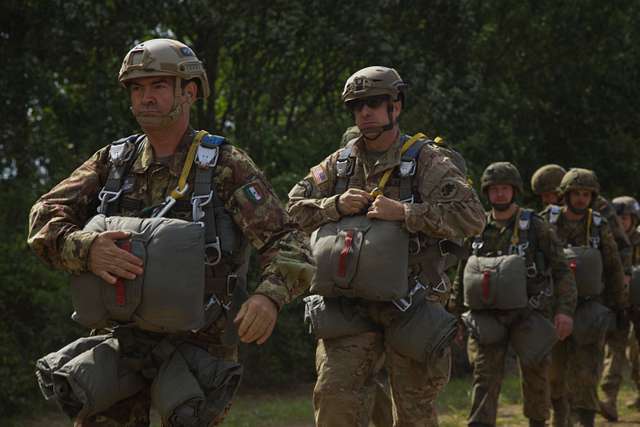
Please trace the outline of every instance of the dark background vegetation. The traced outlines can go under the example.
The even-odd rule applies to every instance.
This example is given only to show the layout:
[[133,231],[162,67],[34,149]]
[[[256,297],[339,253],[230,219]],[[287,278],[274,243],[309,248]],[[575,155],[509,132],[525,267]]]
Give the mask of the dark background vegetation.
[[[492,161],[509,160],[517,165],[526,181],[538,166],[550,162],[596,169],[606,195],[638,194],[640,83],[639,0],[522,1],[488,0],[377,1],[359,2],[304,0],[245,1],[5,0],[0,7],[0,416],[27,408],[37,393],[33,373],[34,360],[85,333],[71,322],[66,275],[50,270],[30,253],[25,243],[28,211],[34,200],[99,148],[117,138],[136,132],[137,126],[129,112],[127,96],[115,81],[123,55],[137,42],[160,36],[176,37],[190,45],[205,63],[212,86],[212,96],[195,110],[193,126],[224,134],[247,151],[268,174],[281,196],[310,168],[336,147],[350,119],[338,98],[345,80],[353,71],[369,65],[394,66],[411,85],[402,125],[404,130],[443,136],[465,155],[475,182],[485,166]],[[253,346],[242,350],[249,370],[244,384],[255,386],[278,385],[313,379],[313,346],[301,323],[300,304],[286,310],[272,339],[259,351]]]

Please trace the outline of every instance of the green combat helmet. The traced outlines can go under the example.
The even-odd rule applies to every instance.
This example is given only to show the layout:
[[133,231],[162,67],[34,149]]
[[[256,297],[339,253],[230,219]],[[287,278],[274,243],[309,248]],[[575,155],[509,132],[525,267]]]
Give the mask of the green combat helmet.
[[392,100],[401,100],[404,104],[404,93],[407,86],[395,69],[382,66],[371,66],[362,69],[351,75],[346,81],[342,95],[342,99],[344,103],[358,99],[380,95],[386,95],[390,96]]
[[557,164],[548,164],[541,167],[535,171],[531,178],[531,187],[534,194],[539,195],[550,192],[557,192],[563,177],[566,173],[566,170]]
[[615,208],[618,215],[623,215],[627,214],[631,215],[637,219],[635,220],[640,220],[640,205],[636,199],[630,196],[620,196],[613,199],[612,202]]
[[517,193],[523,194],[523,182],[520,174],[517,168],[511,162],[496,162],[489,165],[484,171],[481,177],[481,191],[485,193],[490,185],[511,185]]
[[154,116],[137,115],[136,118],[142,126],[147,125],[161,126],[168,124],[176,119],[182,112],[183,104],[189,101],[182,93],[182,82],[196,80],[198,85],[198,97],[205,99],[210,95],[210,89],[206,73],[203,64],[196,56],[192,49],[177,40],[167,39],[152,39],[139,44],[129,51],[124,59],[117,80],[126,88],[132,79],[147,77],[166,76],[175,78],[175,92],[173,108],[167,115],[162,117]]
[[568,192],[576,190],[587,190],[593,193],[592,199],[595,200],[600,192],[600,186],[596,174],[592,170],[581,168],[572,168],[565,174],[560,183],[559,190],[560,195],[564,197]]

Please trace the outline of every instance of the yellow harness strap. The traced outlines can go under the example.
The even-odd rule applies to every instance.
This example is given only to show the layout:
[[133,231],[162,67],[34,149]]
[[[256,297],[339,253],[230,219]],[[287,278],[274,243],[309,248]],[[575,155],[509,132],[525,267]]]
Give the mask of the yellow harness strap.
[[185,160],[181,174],[179,178],[177,188],[172,191],[170,196],[176,200],[180,199],[184,196],[187,179],[194,161],[197,150],[201,140],[208,133],[202,130],[197,133],[190,147]]
[[[391,168],[384,173],[379,182],[378,186],[371,191],[371,196],[376,197],[383,195],[384,189],[387,183],[390,178],[391,174],[395,168]],[[401,149],[401,156],[416,142],[421,139],[425,139],[427,137],[422,133],[418,133],[414,135],[404,143]]]
[[589,244],[591,236],[592,215],[592,210],[593,209],[589,208],[587,214],[588,215],[587,219],[586,238],[587,245]]
[[519,241],[519,239],[520,225],[519,225],[521,213],[522,213],[522,209],[518,208],[518,213],[517,211],[514,227],[514,231],[512,235],[511,242],[514,246],[518,245]]

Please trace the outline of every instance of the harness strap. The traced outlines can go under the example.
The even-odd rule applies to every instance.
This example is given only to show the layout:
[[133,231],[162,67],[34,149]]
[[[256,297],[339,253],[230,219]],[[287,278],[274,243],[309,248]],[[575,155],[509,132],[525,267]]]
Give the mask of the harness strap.
[[347,190],[350,179],[354,172],[355,160],[352,155],[354,143],[355,144],[359,138],[354,138],[348,142],[344,148],[340,150],[336,164],[336,183],[334,191],[335,194],[342,194]]
[[[133,135],[116,141],[111,144],[109,151],[109,159],[111,166],[104,186],[99,193],[98,198],[100,202],[97,211],[107,216],[111,216],[118,211],[122,192],[122,187],[124,179],[133,163],[141,150],[142,146],[141,142],[144,138],[144,134],[140,135]],[[133,144],[136,149],[130,149]]]
[[[430,142],[423,134],[418,133],[421,137],[410,146],[404,153],[401,158],[401,161],[398,172],[400,177],[399,200],[403,202],[414,202],[419,196],[419,194],[413,192],[413,179],[417,171],[417,160],[423,147]],[[406,134],[403,138],[409,138]]]
[[599,248],[600,244],[600,227],[602,223],[602,217],[600,213],[589,208],[588,214],[587,225],[587,241],[590,246],[594,248]]
[[[372,196],[376,197],[384,194],[384,189],[392,173],[395,168],[387,170],[383,175],[380,180],[377,187],[371,192]],[[401,149],[401,156],[403,156],[419,139],[424,138],[424,134],[419,133],[405,141]]]

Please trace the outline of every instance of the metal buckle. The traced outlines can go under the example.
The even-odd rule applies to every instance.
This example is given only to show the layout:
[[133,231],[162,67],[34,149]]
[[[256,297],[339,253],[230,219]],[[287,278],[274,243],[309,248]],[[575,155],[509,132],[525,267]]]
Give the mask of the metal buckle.
[[402,312],[406,311],[412,306],[413,300],[414,295],[421,290],[426,289],[426,288],[416,277],[415,281],[416,283],[409,293],[406,297],[397,299],[392,301],[395,307]]
[[197,149],[196,157],[194,162],[198,167],[203,168],[207,168],[215,166],[217,163],[219,152],[218,146],[212,148],[199,145]]
[[449,254],[449,252],[444,246],[445,242],[447,242],[447,240],[445,239],[440,239],[442,240],[438,240],[438,245],[441,256],[443,256],[443,257]]
[[113,202],[118,199],[121,195],[123,191],[122,189],[116,192],[102,189],[98,195],[98,199],[101,203],[97,210],[98,212],[102,214],[106,213],[106,205]]
[[443,294],[447,292],[448,291],[448,287],[446,283],[442,278],[435,286],[430,286],[430,289],[434,292]]
[[475,252],[476,251],[482,248],[484,244],[484,242],[482,241],[475,241],[473,242],[472,243],[472,248]]
[[590,238],[591,246],[596,249],[599,247],[600,241],[600,237],[595,236]]
[[540,307],[539,295],[536,295],[529,298],[529,303],[532,308],[537,309]]
[[124,160],[123,155],[126,144],[123,142],[119,144],[111,144],[109,151],[109,157],[112,163],[117,166],[121,165]]
[[412,255],[418,255],[421,251],[421,247],[420,240],[417,234],[416,236],[411,237],[409,241],[409,254]]
[[[219,236],[216,236],[214,243],[209,243],[204,245],[205,253],[205,265],[214,266],[218,264],[222,260],[222,255]],[[207,249],[214,248],[216,252],[215,258],[212,262],[207,252]]]
[[537,276],[538,270],[537,272],[537,267],[535,263],[531,263],[526,269],[526,273],[528,278],[533,278]]
[[399,200],[402,203],[414,203],[415,201],[415,196],[412,194],[411,196],[405,199]]
[[193,221],[196,222],[203,218],[205,215],[204,211],[202,210],[202,206],[206,206],[209,202],[210,203],[213,197],[213,190],[207,195],[201,195],[197,196],[193,194],[191,198],[192,209],[192,213]]
[[529,242],[526,242],[521,244],[515,245],[510,245],[509,252],[512,254],[516,254],[521,257],[525,257],[526,253],[526,250],[529,246]]
[[238,275],[234,273],[232,273],[227,276],[227,296],[231,296],[233,292],[233,289],[231,289],[231,283],[233,280],[233,287],[235,288],[236,285],[238,280]]
[[[162,217],[174,206],[177,201],[178,200],[169,195],[165,199],[165,201],[161,209],[160,209],[151,216],[154,218],[158,218]],[[179,194],[184,195],[189,190],[189,185],[185,183],[185,186],[181,192],[176,188]]]
[[416,168],[416,163],[415,159],[411,159],[410,161],[401,161],[400,165],[399,166],[399,173],[400,177],[404,178],[407,177],[412,176],[415,174]]
[[336,172],[338,177],[346,177],[351,175],[353,171],[353,163],[355,163],[349,159],[351,158],[348,158],[344,160],[337,160],[336,163]]

